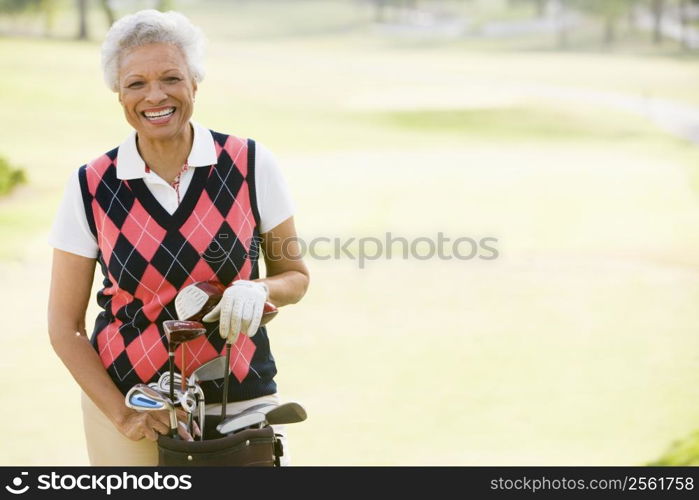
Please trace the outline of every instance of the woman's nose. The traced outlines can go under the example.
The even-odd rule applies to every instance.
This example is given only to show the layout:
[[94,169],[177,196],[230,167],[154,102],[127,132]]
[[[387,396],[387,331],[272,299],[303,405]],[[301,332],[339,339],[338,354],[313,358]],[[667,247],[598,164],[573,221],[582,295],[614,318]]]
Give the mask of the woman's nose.
[[148,102],[155,104],[162,102],[163,100],[167,98],[167,94],[163,90],[159,82],[153,84],[149,86],[146,98]]

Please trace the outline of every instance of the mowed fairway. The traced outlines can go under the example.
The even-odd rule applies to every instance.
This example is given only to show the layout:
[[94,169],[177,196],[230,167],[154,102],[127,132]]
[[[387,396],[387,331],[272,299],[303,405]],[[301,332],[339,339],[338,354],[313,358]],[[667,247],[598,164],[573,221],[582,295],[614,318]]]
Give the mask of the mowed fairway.
[[[636,116],[514,93],[516,81],[606,90],[600,72],[623,67],[633,79],[612,78],[607,90],[631,92],[648,86],[654,95],[698,102],[696,62],[601,55],[479,53],[465,47],[401,46],[367,35],[328,33],[263,39],[226,37],[209,12],[193,12],[192,17],[212,26],[208,74],[197,97],[195,119],[215,130],[254,137],[275,151],[297,202],[297,227],[302,238],[402,237],[497,238],[498,260],[401,259],[399,242],[393,246],[394,256],[360,263],[347,257],[325,260],[308,257],[312,285],[301,303],[284,309],[269,327],[282,399],[302,401],[310,415],[305,423],[288,426],[293,464],[598,465],[630,465],[648,462],[699,426],[699,308],[699,204],[698,147],[669,136]],[[67,177],[79,165],[118,144],[129,131],[115,97],[101,84],[97,43],[0,39],[0,121],[0,153],[28,170],[31,183],[0,203],[2,329],[0,375],[7,383],[2,392],[3,464],[50,465],[87,464],[77,385],[49,347],[45,315],[51,252],[45,238]],[[576,81],[547,77],[561,62],[582,69]],[[91,304],[87,321],[90,326],[97,311]],[[670,81],[657,76],[669,72],[678,77]]]

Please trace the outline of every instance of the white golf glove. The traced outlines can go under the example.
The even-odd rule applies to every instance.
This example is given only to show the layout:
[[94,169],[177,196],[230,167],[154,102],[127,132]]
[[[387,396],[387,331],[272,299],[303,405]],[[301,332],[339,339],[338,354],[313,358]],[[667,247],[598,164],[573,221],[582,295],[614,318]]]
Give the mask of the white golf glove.
[[252,338],[258,330],[263,312],[264,305],[268,298],[268,287],[264,283],[245,280],[238,280],[225,290],[221,299],[214,309],[203,317],[201,321],[208,322],[219,320],[219,335],[229,343],[234,344],[237,340],[240,332]]

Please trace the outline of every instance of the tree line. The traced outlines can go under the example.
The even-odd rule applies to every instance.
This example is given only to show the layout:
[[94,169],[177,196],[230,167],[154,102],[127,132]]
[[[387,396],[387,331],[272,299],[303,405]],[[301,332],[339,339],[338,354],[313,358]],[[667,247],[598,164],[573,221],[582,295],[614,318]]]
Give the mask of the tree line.
[[[686,33],[689,31],[690,21],[689,11],[691,6],[699,6],[699,0],[506,0],[509,6],[514,7],[518,4],[531,4],[537,17],[543,17],[547,11],[553,10],[560,19],[557,30],[557,43],[562,49],[568,45],[569,27],[565,20],[567,15],[573,12],[581,13],[598,20],[602,27],[603,44],[612,45],[616,39],[619,26],[624,19],[631,20],[635,12],[641,9],[649,14],[653,21],[652,40],[658,45],[663,39],[662,21],[670,14],[679,22],[685,35],[681,43],[687,47]],[[31,13],[44,17],[44,31],[50,35],[58,10],[70,6],[75,11],[76,27],[76,39],[87,39],[90,33],[88,13],[90,9],[97,8],[103,12],[105,21],[110,27],[118,17],[114,8],[115,0],[0,0],[0,13],[12,14]],[[390,12],[437,8],[446,4],[472,4],[476,0],[363,0],[373,5],[375,22],[382,23],[388,20]],[[175,8],[175,0],[157,0],[155,7],[163,12]]]
[[[116,21],[117,17],[113,4],[110,0],[0,0],[0,13],[11,14],[35,14],[44,18],[44,30],[46,34],[50,34],[59,10],[71,4],[76,14],[76,38],[83,40],[88,39],[90,31],[88,13],[91,7],[98,7],[104,14],[105,22],[110,26]],[[155,7],[159,10],[166,11],[174,8],[174,0],[158,0]]]
[[[653,18],[653,40],[657,45],[663,40],[662,23],[669,14],[675,15],[686,34],[690,24],[689,10],[691,6],[699,6],[699,0],[507,0],[507,5],[513,8],[519,4],[528,4],[532,6],[536,17],[544,17],[548,11],[554,11],[560,19],[557,36],[559,48],[568,45],[569,29],[565,21],[565,16],[575,11],[598,20],[602,24],[603,43],[610,46],[616,39],[619,26],[624,19],[631,20],[637,11],[644,10]],[[374,9],[374,21],[379,23],[386,22],[390,11],[426,9],[444,4],[445,0],[369,0]],[[475,0],[451,0],[451,4],[472,4]],[[686,38],[681,41],[686,47]]]

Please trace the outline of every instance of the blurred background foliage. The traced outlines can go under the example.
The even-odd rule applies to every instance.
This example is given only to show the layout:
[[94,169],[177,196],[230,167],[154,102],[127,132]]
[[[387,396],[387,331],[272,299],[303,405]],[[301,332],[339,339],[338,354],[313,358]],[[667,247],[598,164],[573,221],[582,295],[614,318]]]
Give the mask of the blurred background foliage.
[[[348,0],[342,3],[351,4],[356,12],[345,18],[347,25],[368,23],[395,24],[467,37],[484,36],[489,34],[514,35],[536,31],[553,33],[558,49],[578,45],[570,40],[576,32],[591,31],[590,26],[596,26],[601,44],[612,47],[620,38],[628,38],[634,31],[648,31],[654,44],[661,44],[663,39],[670,38],[679,41],[682,47],[689,50],[698,48],[696,29],[699,25],[696,12],[699,0],[439,0]],[[121,15],[142,8],[154,8],[164,11],[179,7],[176,0],[0,0],[0,13],[3,17],[3,30],[7,33],[36,34],[41,33],[46,36],[70,36],[70,22],[62,22],[59,28],[56,21],[68,15],[74,16],[73,31],[77,39],[86,39],[91,31],[101,33]],[[192,5],[197,0],[179,0],[180,6]],[[278,5],[293,4],[296,0],[275,0]],[[231,0],[232,4],[243,5],[250,0]],[[103,19],[101,23],[94,19],[98,10]],[[509,26],[501,23],[519,21]],[[317,21],[314,15],[309,24]]]

